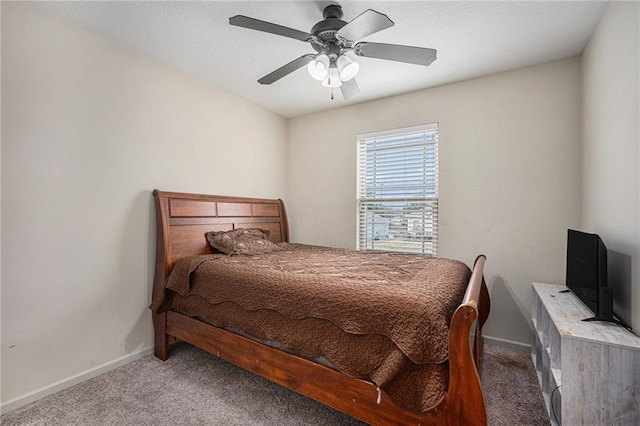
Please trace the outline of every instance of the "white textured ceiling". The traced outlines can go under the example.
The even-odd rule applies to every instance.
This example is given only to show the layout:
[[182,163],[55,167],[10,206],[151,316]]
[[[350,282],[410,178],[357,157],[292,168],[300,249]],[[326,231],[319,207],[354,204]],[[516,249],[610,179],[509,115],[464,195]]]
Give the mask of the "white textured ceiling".
[[[195,76],[247,99],[284,117],[292,117],[351,104],[579,55],[586,45],[606,7],[607,2],[577,1],[562,2],[544,1],[515,2],[351,1],[287,1],[136,2],[118,1],[114,2],[44,2],[39,5]],[[357,79],[362,95],[354,100],[344,102],[338,88],[334,101],[330,99],[330,90],[311,78],[304,67],[268,86],[258,84],[256,80],[305,53],[315,53],[308,43],[228,25],[228,18],[240,14],[309,32],[312,26],[322,19],[322,9],[329,4],[341,4],[347,22],[369,8],[389,16],[396,25],[364,39],[370,41],[434,48],[438,50],[438,59],[428,67],[353,56],[361,65]]]

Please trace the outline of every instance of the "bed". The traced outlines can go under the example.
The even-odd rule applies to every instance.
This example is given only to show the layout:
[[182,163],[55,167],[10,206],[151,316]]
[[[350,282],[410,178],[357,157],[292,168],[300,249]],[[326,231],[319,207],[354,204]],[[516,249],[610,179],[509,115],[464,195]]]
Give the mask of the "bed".
[[[480,380],[483,348],[482,327],[489,315],[489,298],[483,275],[485,256],[479,255],[465,279],[459,296],[446,316],[444,343],[444,358],[421,364],[412,373],[402,376],[401,389],[421,388],[405,380],[428,376],[427,370],[446,374],[445,387],[434,405],[432,401],[416,408],[400,402],[392,386],[387,389],[376,380],[369,380],[345,373],[344,365],[310,357],[260,338],[233,327],[223,326],[227,319],[212,320],[208,314],[194,314],[188,304],[180,302],[181,285],[197,289],[199,284],[195,271],[225,264],[224,268],[236,267],[239,273],[249,265],[229,265],[240,261],[243,256],[214,255],[204,235],[213,231],[229,231],[241,228],[266,230],[269,241],[279,245],[281,252],[254,257],[258,267],[273,263],[291,264],[299,261],[297,257],[313,255],[350,256],[345,262],[350,264],[366,254],[360,252],[346,253],[334,249],[309,247],[289,244],[287,218],[283,202],[279,200],[177,193],[154,190],[157,235],[156,266],[153,293],[154,355],[163,360],[169,359],[169,342],[176,339],[184,341],[277,383],[370,424],[391,425],[405,424],[426,425],[487,424],[487,418]],[[433,334],[429,324],[442,323],[445,314],[416,315],[421,321],[426,320],[424,336]],[[260,281],[260,288],[280,285],[266,274],[253,279]],[[168,309],[157,309],[169,293],[178,301]],[[387,340],[373,337],[366,342],[367,349],[380,340],[383,347],[388,339],[397,343],[391,331]],[[181,284],[167,289],[183,269],[188,271]],[[385,254],[369,254],[377,264]],[[412,262],[410,255],[394,256],[406,262]],[[271,333],[289,327],[271,325]],[[357,339],[370,338],[368,333],[359,333]],[[185,300],[195,300],[185,289]],[[242,315],[230,310],[230,315],[242,319]],[[235,308],[235,303],[215,306]],[[402,348],[400,358],[411,352]],[[422,388],[412,393],[423,397]],[[427,348],[432,345],[424,341],[421,347]],[[226,309],[216,309],[211,315]],[[418,332],[423,323],[417,323]]]

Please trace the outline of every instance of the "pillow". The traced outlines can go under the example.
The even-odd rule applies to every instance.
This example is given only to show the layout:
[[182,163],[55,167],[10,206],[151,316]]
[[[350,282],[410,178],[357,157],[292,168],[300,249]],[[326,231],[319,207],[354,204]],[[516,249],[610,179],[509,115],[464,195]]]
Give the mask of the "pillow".
[[271,231],[255,228],[239,228],[229,231],[212,231],[205,234],[208,242],[211,247],[221,252],[229,255],[240,254],[245,254],[252,255],[268,253],[272,251],[281,250],[279,246],[273,243],[268,238]]

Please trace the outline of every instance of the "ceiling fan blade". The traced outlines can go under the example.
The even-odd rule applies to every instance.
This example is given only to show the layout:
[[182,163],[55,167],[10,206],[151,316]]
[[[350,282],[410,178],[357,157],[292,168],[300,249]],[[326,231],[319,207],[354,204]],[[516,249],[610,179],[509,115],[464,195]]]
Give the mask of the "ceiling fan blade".
[[351,78],[350,80],[344,81],[340,87],[343,97],[346,100],[352,99],[360,96],[360,91],[355,78]]
[[303,41],[308,41],[312,36],[308,33],[272,23],[240,15],[238,15],[233,17],[229,18],[229,23],[232,25],[283,36]]
[[258,82],[261,84],[269,85],[289,74],[294,71],[308,64],[316,56],[313,54],[308,54],[302,56],[283,66],[259,79]]
[[354,48],[354,52],[359,56],[366,57],[389,60],[427,66],[431,64],[436,58],[437,51],[433,49],[400,45],[366,42],[360,42]]
[[337,35],[342,38],[352,41],[356,41],[392,26],[394,25],[394,22],[389,19],[387,15],[368,9],[348,23],[337,32]]

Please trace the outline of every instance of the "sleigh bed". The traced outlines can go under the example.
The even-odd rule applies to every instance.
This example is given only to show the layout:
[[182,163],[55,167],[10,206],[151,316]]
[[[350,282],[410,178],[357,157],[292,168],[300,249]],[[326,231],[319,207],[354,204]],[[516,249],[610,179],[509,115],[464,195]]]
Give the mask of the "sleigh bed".
[[[471,270],[459,261],[396,254],[364,252],[289,244],[287,218],[282,200],[186,194],[154,190],[157,237],[156,264],[152,301],[155,357],[168,359],[170,341],[179,339],[356,418],[375,425],[486,425],[487,418],[480,380],[483,344],[482,327],[489,314],[489,297],[483,276],[484,256],[478,256]],[[267,250],[258,255],[226,256],[211,248],[204,234],[243,233],[243,229],[260,230],[274,251]],[[370,310],[368,306],[381,306],[381,311],[363,319],[354,318]],[[394,292],[404,295],[394,305]]]

